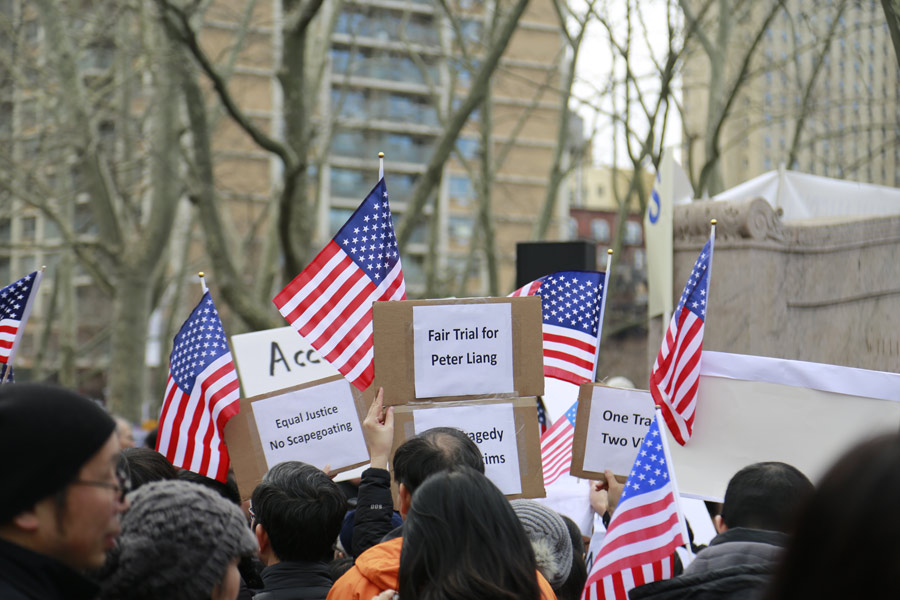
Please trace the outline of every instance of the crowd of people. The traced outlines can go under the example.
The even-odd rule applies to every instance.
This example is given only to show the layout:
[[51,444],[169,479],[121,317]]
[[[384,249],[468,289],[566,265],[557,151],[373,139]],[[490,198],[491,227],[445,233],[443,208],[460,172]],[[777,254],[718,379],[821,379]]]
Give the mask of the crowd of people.
[[[127,428],[90,400],[63,388],[23,383],[0,387],[0,538],[0,600],[236,600],[346,599],[363,600],[579,599],[588,576],[585,541],[576,524],[536,500],[508,500],[485,475],[482,454],[469,437],[455,428],[434,428],[410,438],[393,450],[393,414],[378,394],[363,425],[372,463],[351,493],[318,468],[293,460],[272,467],[243,504],[234,481],[222,483],[176,468],[152,448],[128,448]],[[816,486],[798,469],[778,461],[750,464],[732,477],[714,523],[718,535],[675,577],[631,589],[631,599],[751,599],[895,597],[900,593],[900,521],[894,514],[900,503],[900,434],[868,440],[842,457]],[[599,513],[613,512],[622,486],[610,477],[593,489],[591,503]]]

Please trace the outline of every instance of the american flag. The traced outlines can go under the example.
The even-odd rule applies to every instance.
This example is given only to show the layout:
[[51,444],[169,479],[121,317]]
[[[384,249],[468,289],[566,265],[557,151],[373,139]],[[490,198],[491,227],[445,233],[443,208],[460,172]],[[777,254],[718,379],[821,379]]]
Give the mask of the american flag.
[[537,416],[539,428],[539,432],[541,436],[547,431],[549,424],[549,418],[543,401],[541,397],[537,397],[536,403],[537,407]]
[[312,346],[357,388],[364,391],[371,383],[374,375],[373,354],[372,303],[376,301],[405,300],[406,294],[398,247],[394,231],[385,182],[382,178],[347,222],[312,262],[272,300],[279,311]]
[[239,382],[223,326],[208,291],[176,335],[169,363],[169,373],[160,418],[156,449],[174,465],[225,482],[229,466],[229,459],[223,438],[225,425],[231,417],[238,413],[240,396]]
[[598,341],[605,274],[601,272],[579,271],[563,271],[544,276],[516,290],[510,297],[539,295],[542,299],[544,375],[577,384],[593,381]]
[[11,363],[25,327],[42,275],[41,270],[31,273],[0,290],[0,363]]
[[572,460],[574,432],[578,404],[577,400],[566,412],[563,418],[559,418],[541,437],[541,455],[544,485],[550,485],[564,475],[569,473]]
[[702,248],[665,334],[660,351],[651,371],[650,380],[650,391],[655,402],[660,408],[670,431],[679,444],[684,445],[691,437],[695,413],[709,284],[709,276],[712,260],[714,236]]
[[642,442],[618,505],[613,515],[600,548],[597,553],[582,595],[582,600],[616,599],[627,600],[629,590],[639,585],[671,577],[674,564],[673,555],[677,547],[686,543],[688,539],[678,501],[678,491],[670,469],[671,462],[665,440],[661,436],[657,417],[653,421]]

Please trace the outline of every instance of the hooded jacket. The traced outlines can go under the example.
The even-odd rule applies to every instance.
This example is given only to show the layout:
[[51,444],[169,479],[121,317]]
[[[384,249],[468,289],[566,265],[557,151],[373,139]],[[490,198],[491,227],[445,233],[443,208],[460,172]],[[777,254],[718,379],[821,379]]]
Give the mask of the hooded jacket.
[[773,573],[786,538],[785,534],[779,532],[738,528],[734,528],[716,536],[707,548],[701,551],[681,576],[636,587],[629,592],[630,600],[754,600],[761,597]]
[[[376,595],[388,589],[397,590],[399,583],[398,576],[403,537],[398,537],[374,546],[359,556],[351,569],[335,582],[326,600],[371,600]],[[543,600],[556,600],[556,596],[549,584],[541,574],[536,573]]]

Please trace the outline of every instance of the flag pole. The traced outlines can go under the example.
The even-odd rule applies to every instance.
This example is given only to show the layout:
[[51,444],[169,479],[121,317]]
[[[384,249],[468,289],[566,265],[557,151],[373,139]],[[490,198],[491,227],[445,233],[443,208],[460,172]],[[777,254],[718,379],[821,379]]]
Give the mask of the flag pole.
[[385,156],[383,152],[379,152],[378,154],[379,160],[379,175],[378,179],[379,181],[383,179],[384,177],[384,156]]
[[717,219],[713,218],[710,221],[711,228],[710,237],[710,258],[707,279],[708,283],[707,288],[707,303],[710,303],[709,292],[709,282],[711,282],[711,273],[713,266],[714,250]]
[[595,353],[592,381],[596,381],[599,358],[599,352],[605,313],[605,308],[609,290],[608,286],[612,264],[613,249],[607,249],[607,262],[603,286],[600,310],[597,337],[597,341]]
[[46,268],[43,264],[40,269],[36,272],[36,277],[27,301],[22,317],[21,324],[14,340],[2,379],[0,384],[5,384],[8,380],[19,341],[26,325],[43,275]]
[[660,408],[655,406],[654,417],[656,420],[665,454],[665,459],[669,467],[670,479],[672,483],[675,493],[673,494],[677,512],[680,518],[679,523],[681,528],[686,550],[690,558],[693,560],[694,554],[691,547],[691,543],[686,524],[686,519],[683,511],[681,507],[681,499],[680,490],[677,483],[674,466],[672,459],[668,442],[668,433],[663,426],[665,422],[662,416]]
[[198,273],[198,277],[199,277],[202,290],[202,291],[204,295],[208,292],[208,288],[205,281],[205,273],[202,271]]

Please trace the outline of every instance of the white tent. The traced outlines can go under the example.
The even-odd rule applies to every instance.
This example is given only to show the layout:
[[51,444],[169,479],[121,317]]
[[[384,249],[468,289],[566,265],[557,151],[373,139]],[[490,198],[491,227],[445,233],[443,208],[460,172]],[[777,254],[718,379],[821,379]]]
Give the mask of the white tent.
[[713,197],[715,201],[743,200],[762,196],[774,209],[783,209],[782,222],[816,219],[845,219],[849,218],[900,215],[900,189],[883,186],[840,180],[790,171],[781,170],[768,172],[725,191]]

